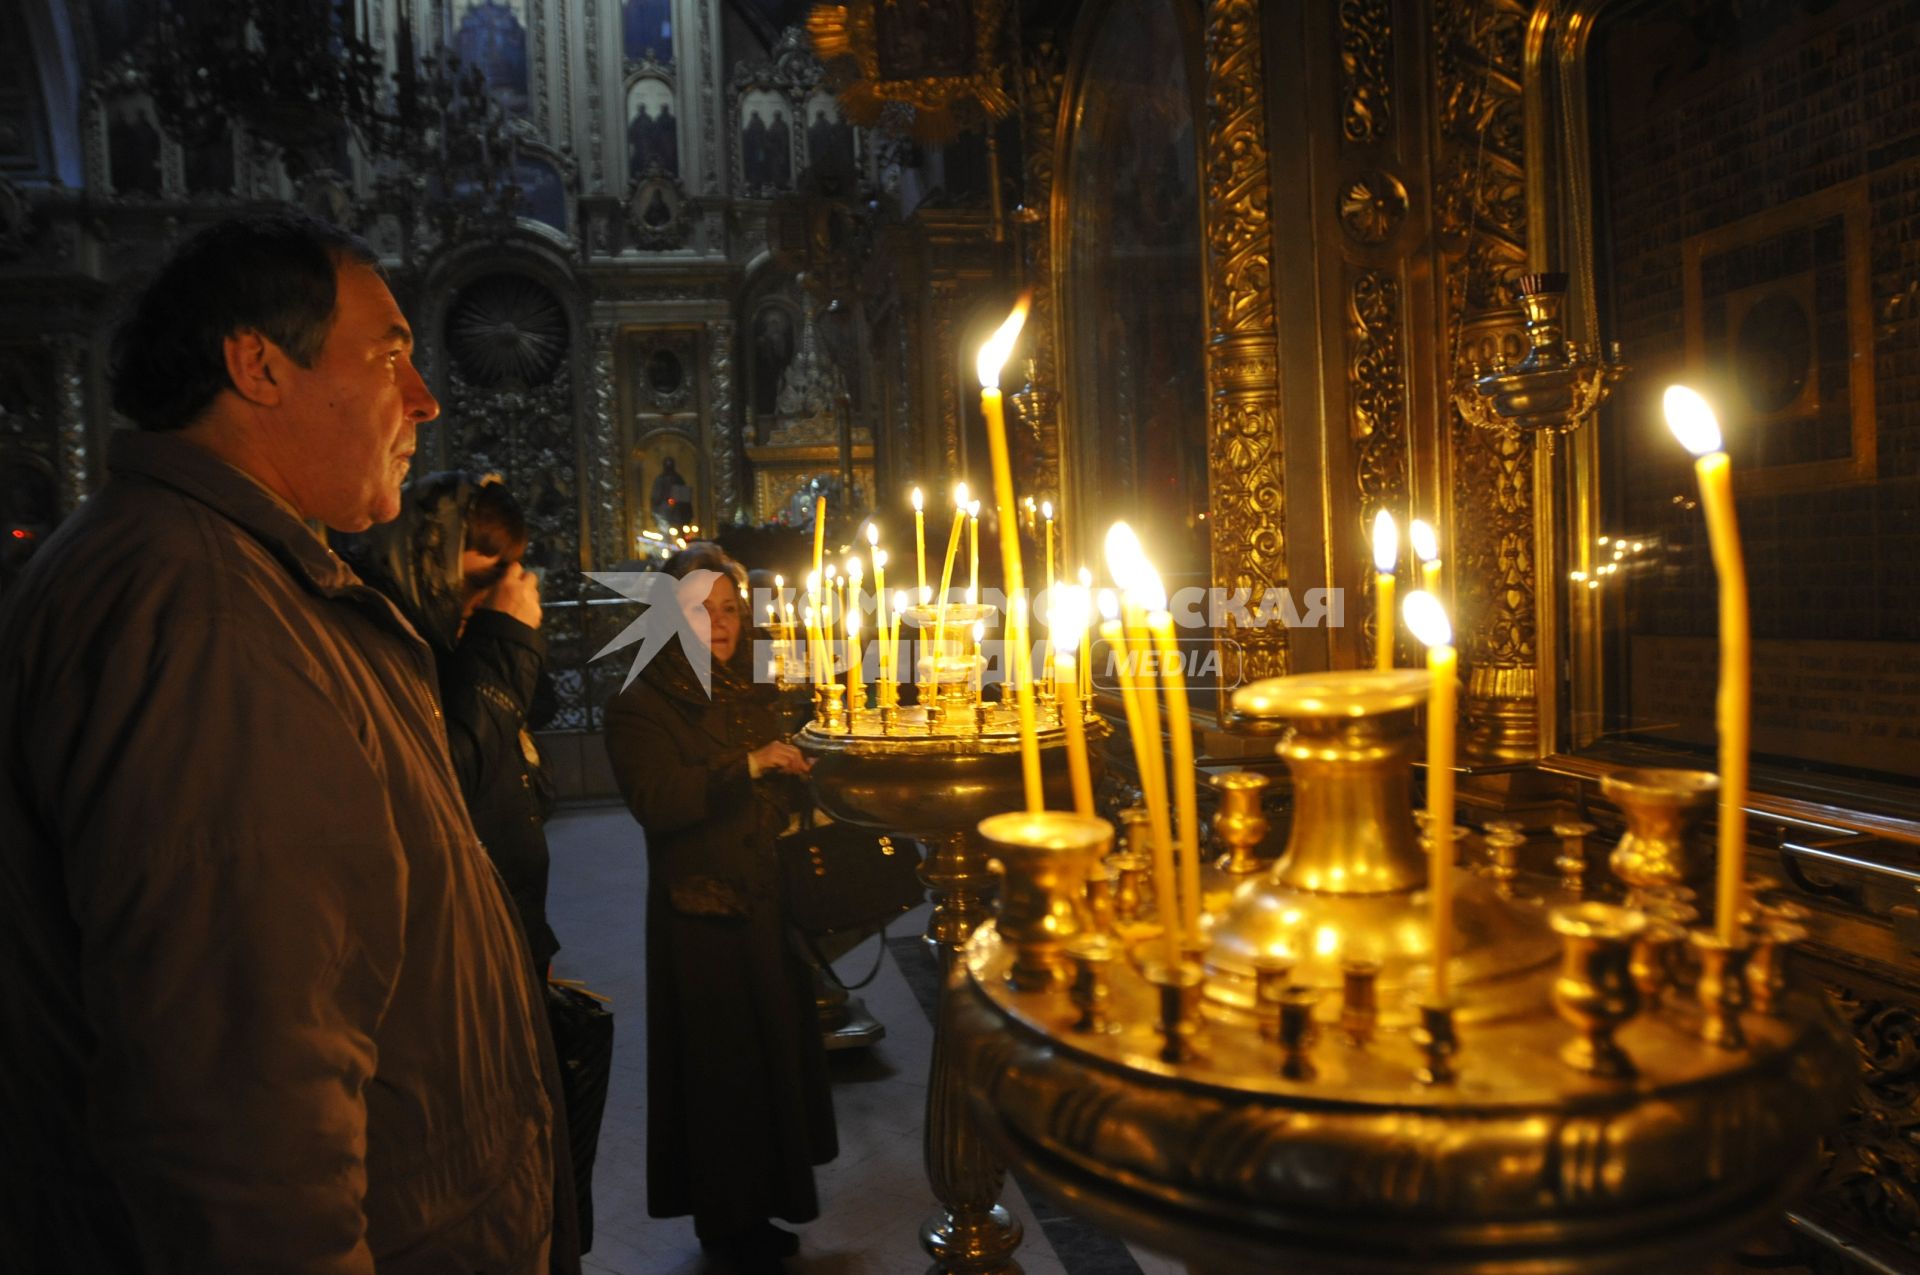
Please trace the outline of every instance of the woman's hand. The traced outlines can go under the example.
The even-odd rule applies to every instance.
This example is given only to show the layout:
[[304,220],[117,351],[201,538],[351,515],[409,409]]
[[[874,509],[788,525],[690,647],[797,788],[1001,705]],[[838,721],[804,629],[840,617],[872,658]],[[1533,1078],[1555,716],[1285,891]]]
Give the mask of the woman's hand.
[[771,771],[801,776],[808,774],[812,764],[799,749],[786,741],[775,740],[748,754],[751,772],[756,777]]

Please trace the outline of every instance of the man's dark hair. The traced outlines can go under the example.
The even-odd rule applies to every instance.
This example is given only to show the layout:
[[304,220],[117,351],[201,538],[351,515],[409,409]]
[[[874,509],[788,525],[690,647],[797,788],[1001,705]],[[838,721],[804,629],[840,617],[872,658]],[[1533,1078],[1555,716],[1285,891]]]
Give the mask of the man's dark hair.
[[486,555],[499,555],[503,561],[520,561],[528,542],[528,528],[522,509],[502,481],[484,481],[473,491],[466,514],[464,547]]
[[221,390],[231,387],[223,352],[225,339],[238,331],[255,330],[283,349],[300,366],[311,367],[330,331],[336,306],[336,272],[350,262],[379,270],[378,258],[363,239],[295,212],[226,220],[195,234],[160,268],[114,336],[111,374],[113,407],[145,430],[179,430],[200,416]]

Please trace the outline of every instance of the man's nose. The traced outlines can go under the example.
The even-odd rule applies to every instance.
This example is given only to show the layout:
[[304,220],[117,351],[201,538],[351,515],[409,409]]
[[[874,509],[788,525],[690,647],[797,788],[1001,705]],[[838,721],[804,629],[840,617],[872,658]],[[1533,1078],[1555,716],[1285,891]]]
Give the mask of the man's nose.
[[405,414],[417,423],[423,423],[434,419],[440,414],[440,405],[425,383],[423,378],[411,360],[405,360],[408,376],[403,388]]

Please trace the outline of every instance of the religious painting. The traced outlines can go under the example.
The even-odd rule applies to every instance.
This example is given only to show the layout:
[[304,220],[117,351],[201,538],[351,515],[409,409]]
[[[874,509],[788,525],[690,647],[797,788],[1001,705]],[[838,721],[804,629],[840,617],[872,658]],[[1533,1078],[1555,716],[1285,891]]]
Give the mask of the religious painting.
[[781,379],[795,354],[797,336],[797,323],[791,307],[780,301],[768,300],[755,314],[751,327],[750,372],[752,409],[756,417],[772,417],[776,410]]
[[673,34],[670,0],[622,0],[621,11],[623,56],[630,63],[648,62],[669,67],[674,63]]
[[739,130],[738,139],[742,178],[746,194],[765,194],[793,189],[793,128],[790,103],[782,94],[769,90],[751,90],[741,96],[739,108]]
[[1787,490],[1870,478],[1877,468],[1870,272],[1865,246],[1868,207],[1864,182],[1854,181],[1690,237],[1683,245],[1688,357],[1692,368],[1721,382],[1715,399],[1739,478],[1746,490]]
[[1920,449],[1920,401],[1896,374],[1912,361],[1920,328],[1884,321],[1882,306],[1913,272],[1904,246],[1920,241],[1920,174],[1882,113],[1860,107],[1884,84],[1920,84],[1920,47],[1871,0],[1838,0],[1826,5],[1724,6],[1711,26],[1659,5],[1630,6],[1595,27],[1590,63],[1597,332],[1632,369],[1588,432],[1597,460],[1589,557],[1600,570],[1566,584],[1573,624],[1594,626],[1600,659],[1576,671],[1574,743],[1660,747],[1676,765],[1713,766],[1719,621],[1715,570],[1691,459],[1668,432],[1660,399],[1667,385],[1688,383],[1710,398],[1730,457],[1752,612],[1752,747],[1762,784],[1808,786],[1844,804],[1889,777],[1920,778],[1920,508],[1914,480]]
[[638,177],[657,175],[678,176],[679,141],[673,91],[665,80],[645,75],[636,80],[629,89],[627,103],[628,114],[627,149],[630,176]]
[[467,0],[459,10],[453,44],[463,66],[478,67],[494,97],[511,113],[525,114],[531,101],[525,0]]
[[855,129],[845,120],[837,100],[830,94],[818,91],[808,100],[805,110],[809,170],[821,189],[828,194],[850,193],[858,183],[859,161]]
[[[1200,193],[1194,91],[1182,53],[1196,37],[1170,0],[1115,0],[1089,37],[1071,104],[1077,123],[1067,142],[1063,402],[1071,479],[1085,509],[1128,507],[1140,511],[1140,531],[1168,576],[1167,585],[1204,584],[1210,563],[1208,437]],[[1104,527],[1079,526],[1082,543],[1097,543]]]
[[846,4],[815,5],[807,22],[815,53],[836,77],[850,81],[839,95],[852,123],[872,127],[890,115],[921,141],[947,142],[978,121],[980,114],[995,120],[1010,114],[1015,104],[1002,83],[1000,36],[1004,6],[987,0],[853,0]]
[[639,525],[669,538],[683,534],[683,528],[703,526],[697,493],[699,481],[699,455],[696,440],[674,429],[657,429],[643,436],[633,451],[631,470],[635,506],[641,513]]

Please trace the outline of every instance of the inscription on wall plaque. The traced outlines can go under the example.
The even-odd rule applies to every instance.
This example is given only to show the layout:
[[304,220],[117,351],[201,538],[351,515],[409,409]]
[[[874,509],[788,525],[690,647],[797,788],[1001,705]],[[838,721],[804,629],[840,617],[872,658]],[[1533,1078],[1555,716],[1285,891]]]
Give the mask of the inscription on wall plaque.
[[[1920,777],[1920,643],[1819,641],[1755,641],[1753,652],[1753,747],[1755,754],[1771,754],[1828,766],[1839,766]],[[1717,640],[1704,637],[1633,637],[1631,644],[1632,727],[1635,732],[1702,746],[1712,744],[1718,664]]]

